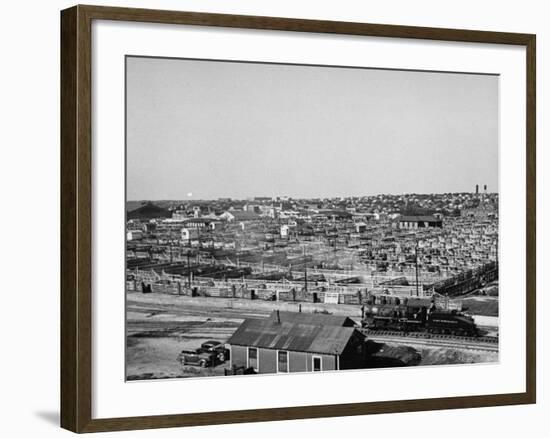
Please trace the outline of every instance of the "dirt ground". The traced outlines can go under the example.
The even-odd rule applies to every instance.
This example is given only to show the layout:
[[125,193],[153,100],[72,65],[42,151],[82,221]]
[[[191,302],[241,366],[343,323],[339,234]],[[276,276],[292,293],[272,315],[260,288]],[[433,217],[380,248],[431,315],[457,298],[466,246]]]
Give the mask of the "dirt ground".
[[157,294],[143,295],[135,292],[127,295],[127,310],[126,373],[128,380],[183,377],[196,377],[200,375],[223,375],[224,364],[212,369],[203,369],[192,367],[182,368],[176,358],[182,349],[194,350],[204,342],[212,339],[225,342],[245,318],[266,316],[269,312],[260,312],[226,308],[216,308],[211,306],[199,305],[183,298]]
[[431,347],[427,347],[423,348],[419,348],[418,351],[420,353],[421,359],[418,365],[422,366],[435,365],[464,364],[485,363],[498,362],[499,358],[498,352],[479,351],[459,350]]
[[[247,300],[235,300],[204,298],[194,298],[157,294],[127,293],[127,306],[126,375],[128,380],[160,379],[167,378],[214,376],[224,375],[225,364],[206,369],[190,366],[182,368],[176,358],[182,349],[195,350],[202,343],[211,339],[226,342],[243,320],[250,317],[265,317],[277,308],[288,310],[298,310],[298,305],[294,303],[254,302]],[[439,348],[413,348],[409,346],[380,344],[371,360],[370,367],[430,365],[465,363],[492,362],[498,360],[498,354],[443,349]],[[360,310],[358,306],[329,305],[319,304],[310,304],[303,306],[303,311],[326,310],[334,314],[348,314],[359,323]]]
[[499,316],[499,298],[490,296],[484,296],[482,297],[470,297],[462,300],[463,306],[467,308],[467,312],[485,316]]
[[413,347],[396,343],[379,343],[372,341],[366,341],[372,343],[372,353],[369,367],[418,366],[444,365],[457,364],[489,363],[498,361],[498,353],[480,351],[462,350],[434,347]]

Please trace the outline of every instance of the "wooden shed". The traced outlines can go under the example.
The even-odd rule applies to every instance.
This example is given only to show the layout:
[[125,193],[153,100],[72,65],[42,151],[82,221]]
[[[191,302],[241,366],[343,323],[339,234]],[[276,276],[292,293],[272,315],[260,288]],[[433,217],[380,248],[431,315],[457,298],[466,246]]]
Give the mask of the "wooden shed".
[[257,373],[278,373],[337,370],[364,368],[366,359],[365,336],[350,324],[350,318],[330,315],[287,312],[274,313],[265,319],[246,319],[228,341],[231,351],[231,367],[253,368]]

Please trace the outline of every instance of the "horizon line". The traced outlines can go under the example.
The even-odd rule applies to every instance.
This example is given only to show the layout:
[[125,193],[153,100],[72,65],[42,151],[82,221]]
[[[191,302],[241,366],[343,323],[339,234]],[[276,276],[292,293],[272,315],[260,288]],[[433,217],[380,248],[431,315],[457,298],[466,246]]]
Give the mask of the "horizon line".
[[[173,198],[150,198],[126,199],[126,202],[142,202],[146,201],[150,202],[171,201],[214,201],[222,199],[228,199],[237,201],[244,200],[248,200],[256,198],[268,198],[275,201],[277,197],[282,198],[286,198],[294,200],[323,199],[337,199],[360,198],[365,198],[383,196],[399,196],[422,195],[436,195],[459,194],[470,194],[475,195],[475,192],[461,191],[456,192],[414,192],[391,194],[393,193],[381,193],[369,195],[330,196],[332,197],[315,196],[305,197],[285,195],[269,196],[264,196],[260,195],[256,196],[239,197],[223,196],[212,198],[195,198],[191,197]],[[485,195],[494,195],[500,192],[482,192],[476,193],[480,196]]]

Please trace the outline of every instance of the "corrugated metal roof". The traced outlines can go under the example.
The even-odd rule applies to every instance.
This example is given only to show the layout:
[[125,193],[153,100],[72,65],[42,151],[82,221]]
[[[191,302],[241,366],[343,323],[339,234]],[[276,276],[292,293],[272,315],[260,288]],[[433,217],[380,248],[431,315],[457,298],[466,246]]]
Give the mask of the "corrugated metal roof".
[[[308,313],[284,311],[279,311],[279,317],[281,322],[291,322],[315,325],[324,325],[346,327],[354,327],[355,323],[352,319],[346,316],[336,315],[330,315],[319,313]],[[276,322],[277,320],[277,311],[274,311],[270,314],[269,319]]]
[[277,323],[269,318],[265,319],[246,319],[227,342],[232,345],[239,345],[273,349],[338,355],[342,353],[351,337],[355,335],[364,336],[353,327],[343,327],[327,325],[317,325],[288,322]]

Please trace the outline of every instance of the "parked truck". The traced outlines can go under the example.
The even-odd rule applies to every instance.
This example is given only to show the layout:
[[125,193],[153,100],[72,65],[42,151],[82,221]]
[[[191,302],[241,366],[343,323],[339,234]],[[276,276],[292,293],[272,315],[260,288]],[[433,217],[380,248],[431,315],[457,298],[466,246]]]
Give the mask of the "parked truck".
[[229,352],[221,342],[212,340],[203,343],[200,347],[195,350],[182,350],[176,359],[184,366],[189,365],[194,366],[198,366],[203,368],[212,367],[225,362],[229,357]]

